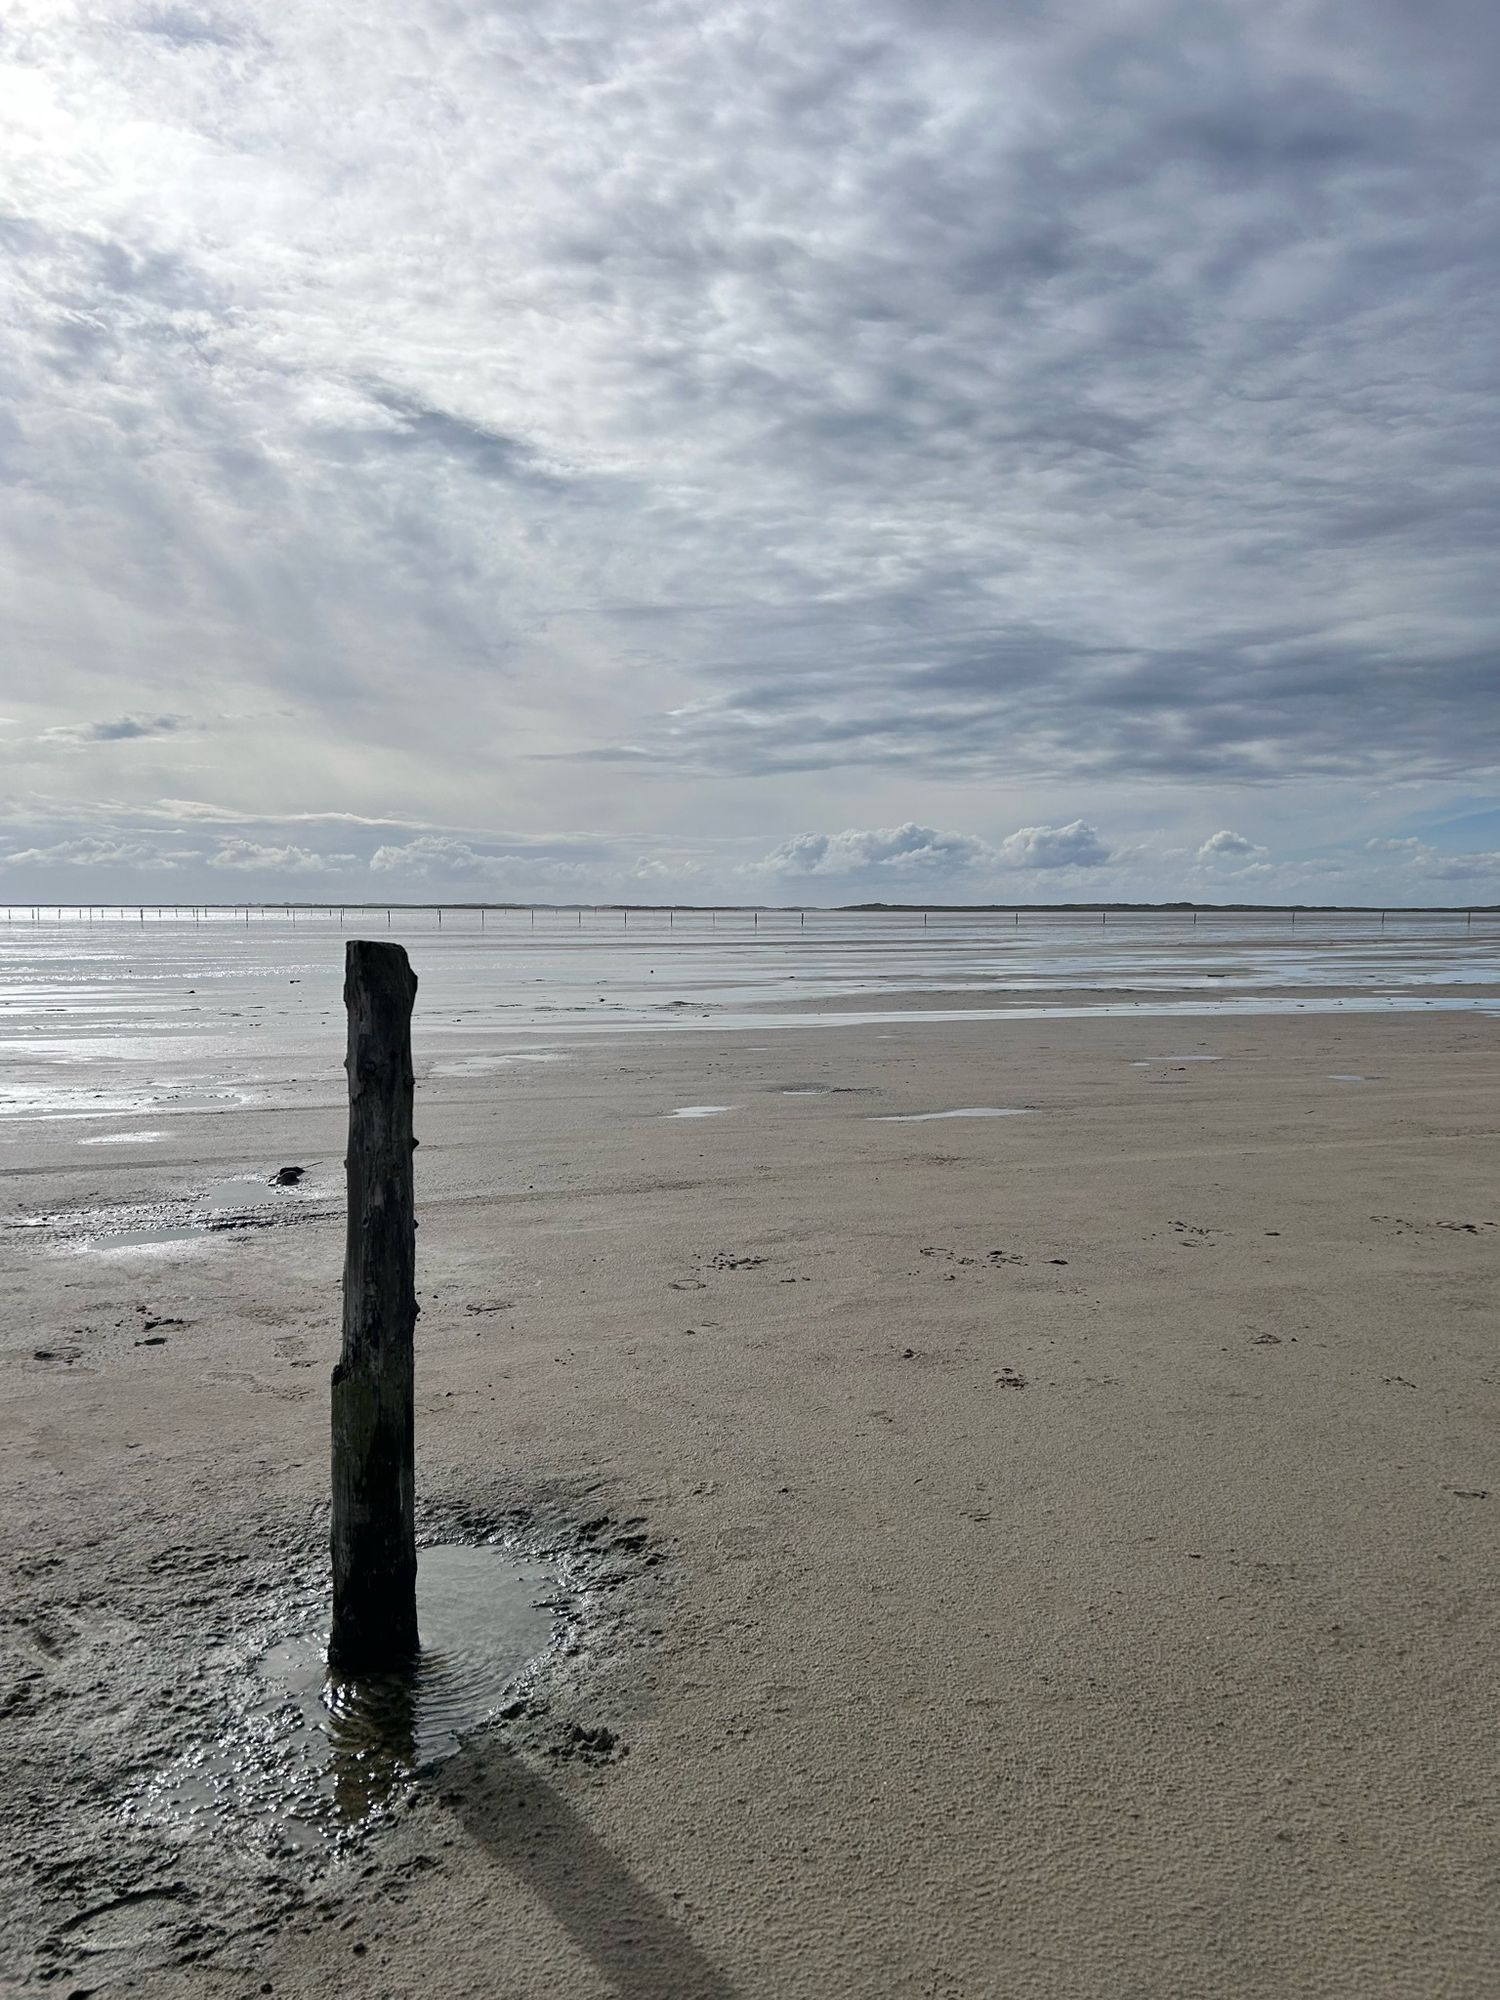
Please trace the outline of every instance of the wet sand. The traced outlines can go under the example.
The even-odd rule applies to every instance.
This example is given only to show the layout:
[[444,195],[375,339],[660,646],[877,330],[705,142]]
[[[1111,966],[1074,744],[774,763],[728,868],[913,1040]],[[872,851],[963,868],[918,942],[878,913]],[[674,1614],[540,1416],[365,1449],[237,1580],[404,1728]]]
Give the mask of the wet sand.
[[[122,1818],[119,1802],[212,1720],[254,1651],[317,1615],[326,1482],[327,1376],[338,1345],[342,1111],[326,1080],[292,1103],[138,1120],[161,1138],[98,1145],[55,1123],[10,1153],[0,1251],[7,1621],[3,1969],[23,1991],[284,1996],[911,1996],[911,2000],[1483,1995],[1494,1992],[1500,1477],[1495,1445],[1500,1051],[1492,1018],[1439,1014],[930,1022],[572,1041],[558,1061],[465,1067],[461,1040],[419,1085],[419,1491],[429,1532],[504,1531],[575,1562],[579,1623],[518,1712],[474,1741],[343,1861],[251,1853]],[[308,1174],[246,1227],[209,1190],[294,1163]],[[109,1250],[111,1230],[182,1230],[153,1246]],[[1031,1114],[903,1122],[978,1108]]]

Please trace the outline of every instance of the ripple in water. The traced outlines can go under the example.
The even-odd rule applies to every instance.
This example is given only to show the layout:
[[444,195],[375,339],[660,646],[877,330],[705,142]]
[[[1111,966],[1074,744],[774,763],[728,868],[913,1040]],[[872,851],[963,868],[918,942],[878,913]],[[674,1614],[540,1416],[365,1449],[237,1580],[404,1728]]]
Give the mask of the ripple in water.
[[558,1580],[553,1570],[494,1545],[421,1548],[418,1566],[419,1657],[411,1673],[337,1681],[326,1670],[326,1632],[300,1634],[273,1647],[254,1664],[245,1711],[224,1735],[185,1755],[134,1803],[133,1816],[200,1834],[218,1830],[257,1835],[275,1849],[313,1849],[371,1820],[411,1776],[453,1754],[465,1738],[494,1718],[527,1670],[546,1652],[556,1636]]

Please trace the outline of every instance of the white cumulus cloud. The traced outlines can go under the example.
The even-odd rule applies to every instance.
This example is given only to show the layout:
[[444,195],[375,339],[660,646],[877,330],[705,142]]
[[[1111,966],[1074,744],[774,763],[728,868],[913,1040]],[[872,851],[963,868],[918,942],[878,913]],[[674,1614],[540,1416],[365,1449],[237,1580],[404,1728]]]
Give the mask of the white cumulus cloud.
[[368,862],[371,870],[440,886],[448,884],[484,889],[508,897],[539,894],[552,889],[574,894],[651,870],[644,859],[631,871],[608,848],[584,838],[577,841],[580,853],[557,852],[566,842],[530,844],[516,841],[487,847],[482,840],[433,833],[402,843],[384,843],[375,849]]
[[1202,862],[1210,862],[1220,858],[1245,859],[1264,855],[1267,850],[1241,834],[1229,829],[1221,829],[1207,838],[1197,850],[1197,859]]
[[975,836],[938,830],[910,822],[894,828],[849,829],[836,833],[802,833],[784,842],[748,868],[747,872],[800,876],[850,876],[874,868],[896,873],[965,872],[995,861],[995,851]]
[[785,841],[743,871],[793,877],[855,877],[870,873],[922,877],[963,876],[972,888],[977,879],[1016,869],[1096,868],[1107,864],[1112,855],[1096,829],[1081,819],[1059,826],[1042,825],[1019,828],[994,845],[971,833],[944,831],[910,821],[892,828],[848,829],[838,833],[806,832]]
[[1069,867],[1095,868],[1107,865],[1112,856],[1096,829],[1079,818],[1065,825],[1023,827],[1004,839],[999,846],[1000,857],[1009,866],[1031,869],[1051,869]]
[[421,877],[471,878],[485,871],[489,861],[469,843],[444,836],[424,836],[404,843],[383,844],[375,849],[368,864],[376,872],[404,874]]
[[1445,852],[1417,837],[1372,839],[1366,842],[1366,851],[1380,855],[1402,866],[1415,878],[1436,882],[1471,882],[1500,884],[1500,853],[1489,851]]
[[354,857],[347,855],[320,855],[306,848],[290,844],[279,846],[259,843],[245,839],[224,841],[208,859],[208,865],[222,870],[261,871],[290,874],[308,874],[351,863]]
[[34,846],[11,852],[4,857],[6,866],[35,865],[58,865],[86,868],[128,868],[167,869],[198,858],[196,850],[171,850],[149,842],[104,836],[85,835],[42,846]]

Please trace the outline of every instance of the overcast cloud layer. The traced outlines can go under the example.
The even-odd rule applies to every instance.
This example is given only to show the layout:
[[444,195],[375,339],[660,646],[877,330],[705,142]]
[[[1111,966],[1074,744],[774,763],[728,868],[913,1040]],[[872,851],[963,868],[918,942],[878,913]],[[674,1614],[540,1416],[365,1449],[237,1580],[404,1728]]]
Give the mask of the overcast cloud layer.
[[1500,15],[1488,1],[846,0],[534,0],[305,0],[19,0],[0,39],[0,588],[7,613],[0,755],[0,874],[8,897],[464,895],[840,901],[867,895],[1500,900],[1497,343]]

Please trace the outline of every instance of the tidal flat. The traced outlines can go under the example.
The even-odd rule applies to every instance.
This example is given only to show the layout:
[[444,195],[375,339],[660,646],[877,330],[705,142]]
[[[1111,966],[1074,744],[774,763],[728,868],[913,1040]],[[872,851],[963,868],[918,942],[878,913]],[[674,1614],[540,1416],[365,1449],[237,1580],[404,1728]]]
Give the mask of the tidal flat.
[[349,1840],[305,1844],[272,1822],[218,1835],[149,1809],[188,1741],[212,1744],[256,1696],[258,1664],[318,1625],[326,1587],[328,1376],[338,1349],[344,1102],[337,921],[278,923],[234,947],[209,925],[5,942],[4,1437],[7,1710],[0,1973],[27,1991],[194,1995],[374,1993],[545,1996],[808,1996],[1489,1995],[1495,1954],[1496,1506],[1500,964],[1493,930],[1419,919],[1405,938],[1332,923],[1293,942],[1251,922],[1202,941],[1055,928],[1020,946],[974,919],[926,960],[912,918],[667,937],[544,943],[396,930],[417,969],[418,1496],[424,1542],[512,1550],[539,1647],[440,1765],[401,1780]]

